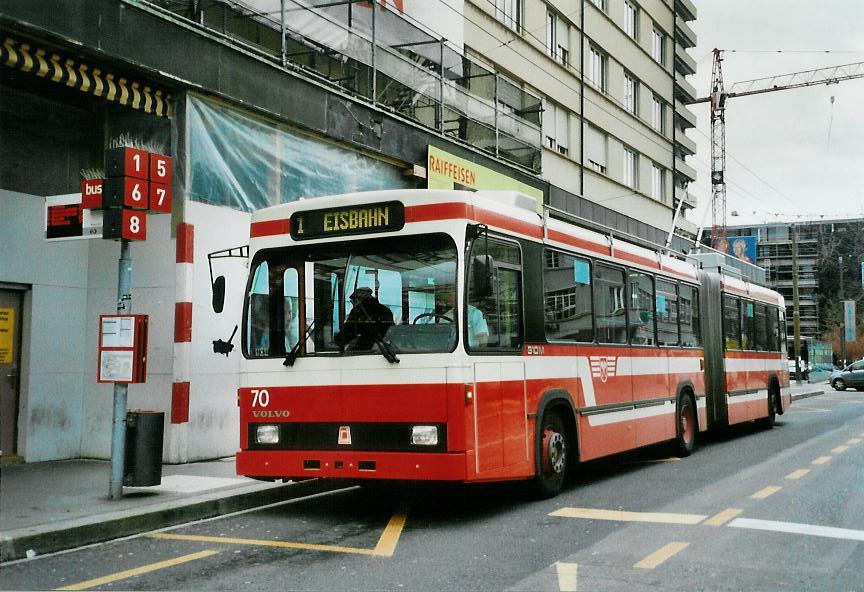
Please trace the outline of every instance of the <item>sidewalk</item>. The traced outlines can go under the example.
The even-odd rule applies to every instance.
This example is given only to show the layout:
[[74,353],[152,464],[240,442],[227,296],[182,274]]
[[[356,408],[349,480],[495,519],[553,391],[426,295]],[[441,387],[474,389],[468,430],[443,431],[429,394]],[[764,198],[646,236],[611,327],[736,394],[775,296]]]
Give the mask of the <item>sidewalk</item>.
[[0,466],[0,558],[3,562],[109,540],[187,522],[225,514],[305,495],[325,489],[323,481],[315,480],[287,484],[263,482],[236,476],[234,457],[211,461],[163,466],[161,485],[151,487],[123,487],[124,497],[117,501],[109,498],[110,461],[78,459],[27,464],[12,464]]
[[[218,460],[177,465],[163,465],[161,486],[139,488],[124,487],[124,498],[115,501],[109,498],[110,461],[101,460],[72,460],[1,466],[0,471],[0,561],[10,561],[36,554],[44,554],[225,514],[314,493],[327,489],[329,484],[319,479],[287,484],[261,482],[236,476],[233,457]],[[829,388],[827,383],[796,385],[792,382],[793,400],[820,395]]]

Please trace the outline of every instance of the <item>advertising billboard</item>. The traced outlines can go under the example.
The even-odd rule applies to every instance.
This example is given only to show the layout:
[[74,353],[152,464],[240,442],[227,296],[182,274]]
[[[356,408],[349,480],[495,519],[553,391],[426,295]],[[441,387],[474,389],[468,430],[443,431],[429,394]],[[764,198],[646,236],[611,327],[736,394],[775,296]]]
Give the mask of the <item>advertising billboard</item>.
[[757,256],[757,237],[753,236],[741,236],[737,237],[728,237],[728,254],[747,263],[755,264]]

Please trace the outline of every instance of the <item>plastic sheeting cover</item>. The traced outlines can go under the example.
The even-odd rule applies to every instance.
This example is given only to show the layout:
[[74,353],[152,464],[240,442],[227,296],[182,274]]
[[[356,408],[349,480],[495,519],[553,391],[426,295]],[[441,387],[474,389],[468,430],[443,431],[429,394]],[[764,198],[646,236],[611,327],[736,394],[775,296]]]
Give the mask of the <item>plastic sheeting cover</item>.
[[190,180],[189,199],[196,201],[250,212],[260,208],[293,201],[302,198],[370,190],[408,188],[410,184],[402,175],[399,168],[352,151],[279,128],[224,105],[190,95],[188,99],[188,111]]

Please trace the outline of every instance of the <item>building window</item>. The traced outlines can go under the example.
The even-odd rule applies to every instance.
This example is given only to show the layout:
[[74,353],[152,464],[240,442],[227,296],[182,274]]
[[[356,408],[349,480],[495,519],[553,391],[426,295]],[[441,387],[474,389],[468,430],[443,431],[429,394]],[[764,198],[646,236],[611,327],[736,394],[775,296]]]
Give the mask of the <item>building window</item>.
[[548,148],[555,150],[562,154],[567,155],[569,151],[569,115],[568,111],[559,105],[547,100],[544,107],[543,120],[542,124],[545,144]]
[[594,5],[601,10],[605,12],[606,10],[606,0],[591,0]]
[[521,28],[522,0],[495,0],[495,12],[496,18],[510,28],[519,32]]
[[634,189],[638,189],[638,153],[628,147],[624,147],[623,154],[623,182],[626,186]]
[[585,126],[585,166],[597,172],[606,174],[607,166],[607,136],[602,132],[597,129],[590,126]]
[[588,77],[589,84],[599,91],[606,92],[606,56],[600,50],[592,45],[589,50]]
[[654,94],[652,105],[652,127],[657,131],[661,133],[665,133],[665,107],[663,99]]
[[659,31],[655,28],[652,34],[652,56],[654,60],[663,65],[666,63],[665,46],[665,36],[663,32]]
[[628,0],[625,0],[624,5],[624,30],[630,37],[637,41],[639,38],[639,8],[634,4]]
[[547,53],[557,61],[566,66],[569,62],[569,25],[557,14],[551,11],[547,11],[547,35],[546,41]]
[[653,163],[652,170],[652,197],[661,202],[665,202],[666,195],[665,186],[665,169],[661,166]]
[[633,75],[628,72],[625,72],[624,76],[623,103],[626,110],[634,115],[638,115],[638,96],[639,82]]

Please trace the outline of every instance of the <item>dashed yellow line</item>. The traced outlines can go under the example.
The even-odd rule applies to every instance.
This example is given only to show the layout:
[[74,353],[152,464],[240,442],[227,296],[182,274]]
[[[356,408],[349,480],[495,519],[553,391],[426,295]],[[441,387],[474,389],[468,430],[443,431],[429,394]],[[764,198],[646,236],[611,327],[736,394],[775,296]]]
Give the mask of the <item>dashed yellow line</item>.
[[633,565],[634,568],[653,569],[689,546],[688,542],[671,542]]
[[675,524],[698,524],[707,518],[703,515],[667,513],[617,511],[586,508],[567,508],[560,509],[549,514],[551,516],[562,517],[631,522],[645,522]]
[[809,473],[811,471],[808,469],[798,469],[787,475],[784,479],[792,480],[796,480],[801,478]]
[[847,444],[852,445],[856,445],[862,442],[862,438],[852,437],[854,438],[850,438],[847,442]]
[[712,526],[722,526],[730,520],[736,517],[743,512],[743,510],[734,508],[729,508],[715,515],[702,523],[702,524]]
[[146,565],[136,568],[81,582],[60,588],[57,590],[83,590],[90,589],[110,583],[136,576],[199,559],[217,554],[220,551],[214,550],[206,550],[164,561],[159,562]]
[[821,465],[826,463],[830,461],[832,457],[828,456],[820,456],[812,461],[811,464],[817,465]]
[[836,454],[840,454],[848,450],[849,446],[845,445],[841,445],[832,449],[832,452]]
[[573,563],[556,562],[556,570],[558,581],[559,592],[577,592],[577,564]]
[[768,486],[750,496],[751,499],[764,499],[772,495],[783,488],[779,486]]

